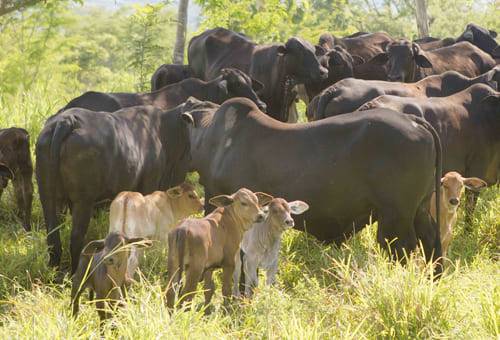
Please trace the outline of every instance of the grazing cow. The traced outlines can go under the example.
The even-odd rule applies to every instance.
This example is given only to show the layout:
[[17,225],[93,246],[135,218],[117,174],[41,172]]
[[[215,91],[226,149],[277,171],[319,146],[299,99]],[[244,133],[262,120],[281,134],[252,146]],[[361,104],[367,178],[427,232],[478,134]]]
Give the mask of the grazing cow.
[[471,23],[466,26],[465,30],[457,39],[457,41],[468,41],[495,58],[500,58],[500,49],[498,44],[495,39],[497,36],[497,32],[490,30],[484,28],[472,23]]
[[420,47],[421,49],[425,51],[432,50],[448,46],[450,46],[456,43],[456,39],[452,38],[447,38],[430,41],[424,42],[423,41],[419,42],[415,40],[414,43],[417,43]]
[[[434,177],[438,191],[440,178],[440,144],[434,129],[423,119],[409,115],[403,115],[391,110],[378,110],[334,117],[306,124],[285,124],[265,115],[249,100],[241,98],[227,100],[217,111],[193,112],[194,126],[190,128],[192,169],[198,171],[201,183],[205,189],[205,197],[232,192],[238,187],[247,187],[253,190],[265,190],[274,196],[292,200],[301,198],[311,206],[304,216],[307,223],[307,232],[326,242],[342,242],[346,236],[362,229],[369,221],[372,214],[379,220],[378,241],[386,247],[385,239],[399,239],[391,244],[393,256],[401,256],[403,249],[410,250],[415,248],[418,238],[423,241],[427,255],[441,256],[438,230],[433,226],[427,211]],[[304,231],[304,217],[295,225]],[[279,157],[274,153],[268,150],[279,150]],[[205,202],[205,212],[210,209]]]
[[186,219],[176,228],[169,233],[168,272],[167,306],[173,309],[175,301],[175,289],[179,284],[184,270],[186,270],[186,279],[181,294],[183,301],[190,301],[198,283],[203,277],[205,285],[205,305],[208,306],[216,288],[212,278],[212,273],[215,268],[223,268],[222,289],[225,306],[231,294],[232,278],[235,267],[235,260],[244,232],[250,228],[254,222],[261,222],[264,218],[264,214],[260,207],[270,202],[272,197],[263,193],[254,193],[248,189],[242,188],[230,196],[222,195],[211,198],[208,202],[218,208],[202,219]]
[[[72,223],[71,242],[72,272],[76,268],[94,205],[98,202],[113,199],[118,193],[128,190],[148,194],[158,190],[163,190],[183,182],[189,165],[189,142],[187,128],[190,122],[180,115],[185,105],[176,108],[166,112],[151,106],[139,106],[123,109],[113,113],[96,112],[78,108],[74,108],[49,118],[38,139],[36,147],[36,171],[41,201],[48,233],[47,238],[50,251],[50,264],[57,267],[60,263],[61,253],[61,244],[58,227],[62,208],[66,205],[71,206]],[[214,103],[204,102],[206,108],[218,107]]]
[[151,79],[151,91],[155,91],[165,86],[177,83],[181,81],[192,77],[192,73],[188,65],[167,64],[163,64],[155,71]]
[[290,214],[300,215],[310,208],[305,202],[299,201],[288,202],[281,198],[274,198],[265,209],[267,215],[264,221],[260,223],[256,223],[244,234],[240,248],[240,252],[236,256],[236,265],[233,277],[233,296],[240,296],[239,284],[242,267],[243,267],[245,282],[245,296],[251,297],[254,288],[258,286],[258,269],[262,268],[266,270],[267,285],[273,284],[278,270],[278,260],[282,233],[288,229],[294,227],[294,221]]
[[152,242],[146,241],[142,238],[127,238],[124,234],[114,232],[107,235],[105,239],[90,242],[83,250],[79,258],[78,267],[72,279],[71,299],[73,314],[76,317],[79,311],[79,300],[81,295],[85,289],[90,289],[90,300],[93,300],[95,294],[97,299],[96,306],[101,322],[110,317],[110,315],[105,309],[108,303],[112,310],[121,299],[129,282],[127,275],[127,267],[130,250],[131,245],[135,243],[139,246],[150,246]]
[[453,45],[429,51],[425,51],[420,48],[418,44],[410,42],[406,40],[401,40],[389,45],[386,52],[381,53],[374,58],[374,62],[388,65],[388,80],[392,81],[409,82],[414,82],[422,79],[429,75],[442,73],[446,71],[453,70],[469,77],[475,77],[493,68],[496,64],[495,60],[488,54],[475,46],[467,42],[460,42]]
[[144,105],[152,105],[161,109],[166,110],[170,109],[185,102],[188,98],[192,96],[201,100],[205,100],[220,104],[229,98],[236,97],[245,97],[250,99],[256,103],[262,110],[266,111],[266,105],[258,97],[252,88],[258,88],[257,83],[241,71],[236,69],[227,68],[220,71],[220,75],[211,81],[207,82],[194,78],[190,78],[149,93],[107,93],[90,91],[70,101],[60,112],[75,107],[96,111],[114,112],[123,108],[128,107]]
[[[110,225],[109,232],[120,232],[129,237],[140,237],[160,240],[166,247],[168,234],[180,220],[203,210],[203,204],[192,185],[187,183],[182,183],[181,185],[171,188],[166,191],[156,191],[149,195],[143,195],[138,192],[132,192],[128,191],[120,193],[113,201],[110,208]],[[129,272],[129,278],[133,276],[139,264],[139,259],[141,254],[137,254],[135,247],[131,251],[128,268]]]
[[394,39],[384,32],[377,32],[375,33],[371,33],[363,34],[341,38],[337,38],[328,33],[325,33],[320,36],[318,44],[328,50],[332,49],[336,46],[340,46],[347,50],[350,54],[358,56],[367,61],[385,50],[386,46],[395,41]]
[[10,179],[13,183],[18,215],[22,222],[24,228],[27,232],[31,230],[31,214],[33,194],[33,189],[32,178],[33,168],[30,150],[29,134],[26,130],[19,128],[9,128],[5,129],[0,129],[0,198]]
[[[441,187],[442,187],[440,199],[440,236],[442,247],[443,258],[447,256],[447,251],[452,238],[452,231],[457,219],[457,212],[464,186],[471,190],[478,192],[478,191],[487,186],[486,182],[476,177],[468,178],[464,178],[457,172],[452,171],[445,174],[441,181]],[[431,199],[430,211],[432,218],[436,220],[437,213],[436,215],[435,202],[436,196],[434,192]]]
[[308,42],[302,39],[294,37],[289,39],[285,44],[259,45],[253,42],[243,35],[223,28],[214,28],[192,38],[189,44],[188,53],[189,64],[195,76],[201,79],[212,79],[217,76],[222,68],[229,67],[240,69],[263,84],[264,88],[259,94],[260,98],[267,104],[267,112],[273,117],[282,121],[287,121],[288,117],[289,106],[293,101],[292,89],[295,85],[310,81],[318,81],[327,77],[328,70],[320,65],[315,55],[315,48]]
[[383,108],[395,110],[403,113],[421,116],[434,126],[440,137],[443,148],[443,172],[456,171],[467,177],[476,177],[481,178],[491,185],[498,183],[500,178],[500,93],[483,84],[475,84],[462,91],[447,97],[422,98],[402,97],[386,95],[377,98],[363,105],[359,110],[370,110],[376,108]]
[[474,84],[482,83],[490,86],[496,90],[500,81],[500,66],[496,66],[495,68],[475,78],[469,78],[455,71],[448,71],[441,74],[427,77],[415,83],[407,83],[376,81],[369,81],[351,78],[340,81],[324,91],[311,102],[307,109],[306,114],[309,120],[316,120],[335,115],[347,113],[357,110],[360,106],[377,97],[383,95],[394,95],[402,97],[442,97],[450,95],[463,90]]

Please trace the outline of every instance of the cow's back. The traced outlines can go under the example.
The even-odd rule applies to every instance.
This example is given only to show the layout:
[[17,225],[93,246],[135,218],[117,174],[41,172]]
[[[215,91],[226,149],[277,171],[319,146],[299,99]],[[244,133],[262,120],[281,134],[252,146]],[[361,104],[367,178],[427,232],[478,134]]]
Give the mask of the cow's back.
[[205,80],[210,80],[215,78],[220,74],[220,70],[224,68],[231,67],[242,70],[247,73],[250,66],[252,51],[255,45],[245,36],[223,28],[216,28],[206,31],[197,36],[193,37],[189,43],[188,52],[188,59],[189,65],[195,77]]

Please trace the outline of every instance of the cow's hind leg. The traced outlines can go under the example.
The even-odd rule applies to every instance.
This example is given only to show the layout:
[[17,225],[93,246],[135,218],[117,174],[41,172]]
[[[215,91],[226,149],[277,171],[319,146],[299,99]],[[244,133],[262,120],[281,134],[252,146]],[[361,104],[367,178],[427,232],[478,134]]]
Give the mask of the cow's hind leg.
[[379,243],[383,248],[388,249],[393,259],[404,262],[405,260],[405,255],[416,248],[417,240],[413,224],[414,214],[410,217],[409,214],[400,213],[397,209],[390,210],[386,209],[379,215],[378,224],[377,239]]
[[206,270],[204,274],[204,285],[205,293],[204,291],[205,299],[205,314],[210,314],[212,310],[211,311],[210,303],[215,291],[215,283],[212,276],[213,276],[213,270]]
[[194,295],[198,283],[202,277],[204,268],[196,263],[190,263],[186,271],[186,275],[184,287],[183,287],[180,299],[180,304],[191,301]]
[[82,251],[86,234],[91,217],[93,207],[93,203],[86,201],[81,201],[73,204],[71,209],[72,217],[72,227],[70,244],[72,272],[73,274],[77,268],[81,251]]

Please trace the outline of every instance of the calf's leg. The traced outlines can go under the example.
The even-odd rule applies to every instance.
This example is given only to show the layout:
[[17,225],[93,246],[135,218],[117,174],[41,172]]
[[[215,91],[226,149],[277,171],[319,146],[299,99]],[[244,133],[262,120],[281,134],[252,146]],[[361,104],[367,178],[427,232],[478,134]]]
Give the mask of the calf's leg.
[[205,308],[205,313],[208,314],[211,312],[208,306],[209,306],[210,303],[215,291],[215,285],[212,275],[213,277],[213,270],[206,270],[204,274],[204,285],[205,293],[204,291],[205,299],[205,304],[206,310]]
[[31,231],[31,215],[33,195],[33,187],[31,178],[32,176],[32,169],[28,169],[20,173],[13,181],[13,185],[17,204],[18,214],[23,224],[24,229],[27,231]]

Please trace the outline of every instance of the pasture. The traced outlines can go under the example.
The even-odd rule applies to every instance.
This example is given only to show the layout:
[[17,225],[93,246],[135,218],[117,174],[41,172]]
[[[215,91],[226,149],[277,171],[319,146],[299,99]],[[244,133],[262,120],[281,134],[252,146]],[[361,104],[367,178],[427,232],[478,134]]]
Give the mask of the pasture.
[[[216,312],[206,317],[202,310],[177,311],[170,316],[165,307],[166,254],[156,247],[147,252],[145,264],[142,268],[141,281],[132,287],[125,308],[120,309],[113,321],[105,326],[104,335],[119,338],[276,338],[299,339],[324,338],[470,338],[497,339],[500,331],[500,268],[498,262],[500,238],[500,189],[493,187],[482,192],[471,226],[464,225],[462,210],[454,235],[444,277],[436,283],[428,279],[432,271],[418,255],[412,256],[406,267],[391,262],[375,241],[376,224],[370,226],[340,247],[323,245],[304,233],[293,231],[285,232],[277,285],[268,289],[261,283],[253,300],[234,304],[234,310],[226,314],[219,309],[222,298],[218,287],[215,297]],[[86,294],[82,297],[83,304],[79,318],[75,321],[71,315],[69,291],[71,284],[67,275],[62,284],[55,283],[56,273],[49,267],[41,207],[36,193],[33,208],[33,225],[36,231],[26,233],[14,215],[13,193],[10,186],[0,202],[0,302],[0,335],[3,339],[24,338],[99,338],[99,322],[94,306],[86,302]],[[37,136],[46,118],[58,109],[65,100],[40,90],[20,94],[14,100],[1,102],[0,126],[25,126],[32,136]],[[108,214],[100,211],[90,226],[88,239],[105,237],[108,227]],[[61,227],[65,265],[69,265],[68,243],[71,221],[68,217]],[[198,295],[195,299],[201,307],[202,296]]]

